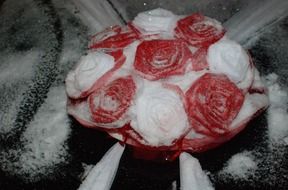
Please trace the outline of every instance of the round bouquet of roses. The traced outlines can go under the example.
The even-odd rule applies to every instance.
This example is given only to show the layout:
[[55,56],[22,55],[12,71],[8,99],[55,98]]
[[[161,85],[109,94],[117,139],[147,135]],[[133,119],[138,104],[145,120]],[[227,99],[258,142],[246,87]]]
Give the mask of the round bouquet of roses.
[[265,88],[261,82],[259,74],[254,66],[248,53],[238,44],[225,36],[225,30],[219,22],[197,13],[187,16],[179,16],[161,8],[141,13],[130,23],[125,26],[112,26],[103,31],[92,36],[87,55],[82,56],[75,68],[68,75],[66,79],[66,87],[68,98],[68,113],[84,126],[105,131],[113,137],[125,143],[146,149],[190,151],[195,152],[203,151],[216,146],[230,139],[243,129],[249,121],[267,107],[268,100]]

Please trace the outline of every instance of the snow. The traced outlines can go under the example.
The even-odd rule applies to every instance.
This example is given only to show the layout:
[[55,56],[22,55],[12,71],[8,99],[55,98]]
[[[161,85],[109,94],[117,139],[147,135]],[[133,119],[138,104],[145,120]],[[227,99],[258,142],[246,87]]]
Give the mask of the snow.
[[265,94],[261,94],[255,93],[253,94],[247,94],[245,97],[245,99],[241,108],[237,116],[233,121],[231,125],[231,128],[236,128],[242,125],[256,113],[257,113],[258,110],[262,108],[266,108],[269,104],[269,101],[266,95]]
[[257,168],[257,162],[256,162],[250,152],[242,152],[234,155],[229,159],[226,165],[220,172],[220,174],[226,174],[230,175],[235,178],[238,178],[245,179],[252,175],[253,173]]
[[140,41],[136,40],[138,41],[133,42],[126,47],[124,48],[123,53],[125,55],[126,59],[122,67],[126,69],[130,69],[129,70],[132,68],[135,58],[137,48],[140,43]]
[[123,24],[121,20],[117,14],[109,4],[107,1],[84,0],[83,0],[72,0],[75,5],[74,9],[71,9],[78,12],[78,15],[84,23],[88,26],[89,30],[89,33],[93,34],[97,32],[99,32],[105,28],[115,25],[121,25]]
[[274,73],[273,73],[266,76],[265,79],[268,86],[270,105],[270,106],[268,110],[268,132],[269,138],[272,143],[278,143],[282,142],[283,139],[288,136],[288,96],[287,91],[286,91],[277,83],[278,77],[279,76]]
[[31,51],[21,53],[13,54],[4,55],[6,56],[1,55],[0,60],[1,60],[0,71],[0,78],[1,84],[8,83],[6,82],[17,80],[24,80],[30,78],[33,73],[33,69],[32,71],[31,69],[36,62],[40,60],[40,52],[35,50],[31,50]]
[[183,152],[180,156],[180,178],[181,190],[212,190],[214,189],[208,177],[202,169],[200,164],[198,160],[190,155],[190,154]]
[[286,146],[287,144],[288,146],[288,137],[285,137],[283,140]]
[[134,19],[132,22],[138,28],[145,34],[154,34],[165,33],[171,36],[173,36],[174,32],[174,29],[179,18],[174,14],[170,11],[160,8],[156,8],[158,9],[151,10],[144,12],[139,13]]
[[155,82],[151,82],[145,81],[144,86],[141,93],[138,92],[138,95],[136,95],[135,106],[133,114],[136,118],[131,120],[131,127],[139,133],[149,144],[154,146],[169,145],[176,139],[183,135],[188,128],[188,122],[183,103],[179,95],[175,92],[169,89],[162,86],[161,83]]
[[[7,152],[1,152],[0,158],[1,162],[1,168],[5,171],[11,172],[33,181],[36,181],[43,176],[49,174],[58,164],[66,162],[67,150],[67,146],[66,141],[70,133],[70,129],[68,117],[66,111],[66,94],[63,86],[61,87],[56,87],[52,88],[47,95],[48,97],[35,116],[33,120],[29,125],[23,135],[22,141],[24,142],[24,149],[16,150],[13,149]],[[11,156],[20,158],[15,162],[11,161]]]
[[15,113],[17,110],[22,98],[21,94],[25,92],[27,85],[31,80],[32,76],[34,72],[33,68],[40,59],[41,51],[31,50],[31,51],[15,53],[4,53],[0,55],[0,87],[1,91],[0,100],[0,133],[8,133],[12,129],[11,127],[16,117]]
[[167,78],[161,80],[165,83],[168,83],[177,85],[183,92],[185,92],[190,88],[193,83],[207,72],[208,71],[205,70],[201,71],[197,71],[199,72],[191,71],[189,72],[184,75],[177,75],[171,76]]
[[90,89],[97,80],[107,72],[113,68],[115,64],[114,58],[111,56],[107,54],[100,52],[90,52],[86,55],[82,56],[78,63],[76,69],[70,72],[69,73],[65,81],[66,83],[66,90],[69,96],[74,97],[78,97],[81,93],[86,91]]
[[113,147],[109,149],[103,157],[94,167],[82,183],[78,189],[79,190],[100,190],[98,189],[105,190],[109,190],[111,187],[115,176],[117,172],[118,166],[122,155],[124,151],[125,147],[121,145],[117,142]]
[[[67,10],[63,9],[57,13],[61,17],[61,21],[63,33],[63,51],[61,55],[59,49],[55,50],[55,33],[51,31],[54,26],[50,22],[54,20],[49,13],[41,3],[37,4],[33,1],[28,0],[20,1],[13,0],[9,1],[5,1],[1,10],[0,44],[0,87],[1,91],[0,102],[0,135],[13,135],[13,130],[23,121],[16,121],[17,115],[22,110],[25,119],[29,116],[31,108],[36,110],[23,127],[23,132],[21,131],[19,142],[15,142],[14,147],[10,149],[0,150],[0,165],[1,173],[5,173],[5,176],[16,178],[22,182],[29,183],[38,182],[43,179],[56,178],[58,168],[70,162],[69,158],[67,141],[70,136],[70,122],[66,110],[66,97],[64,84],[64,78],[83,52],[83,46],[86,46],[83,36],[85,35],[85,27],[73,16],[69,14]],[[34,86],[36,81],[45,86],[48,81],[53,86],[44,90],[48,92],[43,99],[43,104],[40,98],[28,96],[32,86]],[[47,81],[45,77],[54,72],[58,74],[54,82],[52,77]],[[34,88],[35,94],[42,94],[43,89],[39,88]],[[58,12],[59,1],[53,5]],[[59,54],[59,59],[56,64],[54,57]],[[22,102],[26,96],[29,101]],[[66,173],[61,171],[63,177]],[[53,63],[58,66],[54,67]],[[4,139],[1,143],[5,143]]]
[[209,65],[209,69],[214,73],[218,73],[227,75],[233,82],[237,83],[243,81],[247,74],[248,68],[250,64],[249,63],[249,58],[245,50],[239,44],[234,41],[225,38],[211,45],[208,50],[207,60]]

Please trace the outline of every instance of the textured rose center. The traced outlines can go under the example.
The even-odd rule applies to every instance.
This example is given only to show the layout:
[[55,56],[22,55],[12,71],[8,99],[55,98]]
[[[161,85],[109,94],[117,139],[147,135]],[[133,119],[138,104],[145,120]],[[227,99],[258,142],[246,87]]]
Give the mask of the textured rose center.
[[135,85],[131,77],[125,78],[120,78],[113,81],[107,85],[90,95],[89,100],[90,98],[90,107],[94,121],[101,123],[109,123],[117,120],[126,112],[130,105],[132,98],[135,93]]
[[188,114],[193,127],[204,129],[203,128],[207,128],[213,132],[223,130],[223,133],[236,116],[240,109],[244,100],[244,97],[241,91],[226,77],[222,75],[208,74],[204,75],[199,79],[194,84],[186,93],[187,100],[188,104]]

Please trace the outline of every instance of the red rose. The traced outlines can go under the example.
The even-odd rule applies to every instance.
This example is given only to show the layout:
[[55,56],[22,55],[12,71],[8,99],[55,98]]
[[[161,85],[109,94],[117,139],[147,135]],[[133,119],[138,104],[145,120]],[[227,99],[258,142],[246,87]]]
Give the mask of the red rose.
[[191,70],[196,71],[200,71],[204,69],[207,69],[209,66],[206,58],[207,56],[207,48],[199,48],[193,55],[192,59],[191,60],[192,65],[190,66],[192,66]]
[[228,132],[228,128],[234,119],[237,115],[242,106],[244,100],[244,96],[241,90],[224,75],[219,75],[208,73],[201,77],[196,81],[193,84],[185,94],[187,103],[187,114],[190,122],[193,128],[198,132],[203,133],[207,135],[216,135],[223,134]]
[[128,45],[137,39],[137,34],[133,30],[128,27],[126,29],[122,28],[119,26],[115,26],[108,28],[102,32],[98,33],[92,37],[89,47],[91,49],[97,49],[101,48],[105,49],[112,48],[118,49],[116,48],[122,48]]
[[136,90],[135,84],[131,76],[123,78],[119,78],[115,80],[101,88],[97,90],[90,95],[88,99],[89,104],[92,115],[93,121],[97,123],[111,123],[119,120],[122,115],[127,111],[130,105]]
[[176,36],[182,39],[186,40],[192,45],[198,47],[207,47],[211,44],[217,41],[224,36],[225,32],[224,28],[223,28],[219,22],[213,19],[204,16],[200,14],[194,14],[192,15],[184,18],[178,21],[177,26],[175,30],[176,34]]
[[134,68],[138,71],[140,75],[149,80],[156,80],[168,77],[172,75],[183,74],[185,71],[185,66],[188,59],[192,56],[190,51],[185,41],[180,40],[152,40],[148,41],[143,41],[137,48],[135,60],[134,64]]

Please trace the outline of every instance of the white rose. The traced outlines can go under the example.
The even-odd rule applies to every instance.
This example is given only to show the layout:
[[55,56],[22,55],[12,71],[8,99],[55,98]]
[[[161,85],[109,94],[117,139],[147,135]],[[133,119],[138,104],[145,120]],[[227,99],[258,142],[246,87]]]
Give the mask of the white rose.
[[150,145],[155,146],[167,146],[171,145],[173,141],[181,136],[188,128],[188,123],[186,113],[184,109],[183,103],[179,95],[175,92],[169,89],[163,87],[160,83],[154,82],[147,82],[144,86],[143,91],[136,98],[136,104],[134,110],[136,117],[131,123],[132,128],[138,132]]
[[236,83],[238,83],[242,81],[246,76],[249,66],[249,57],[244,49],[237,43],[231,40],[227,39],[222,39],[209,47],[208,51],[207,60],[209,65],[209,69],[214,73],[225,74],[231,80]]
[[78,97],[82,94],[81,93],[86,91],[89,90],[98,79],[105,74],[105,73],[113,68],[115,64],[114,59],[113,57],[107,54],[100,52],[90,52],[88,55],[82,56],[78,63],[76,68],[67,75],[66,82],[66,89],[68,96],[73,97]]
[[133,23],[136,27],[141,29],[145,34],[145,32],[150,33],[156,33],[165,32],[170,33],[172,34],[177,22],[178,18],[178,17],[171,12],[167,10],[159,8],[150,11],[144,12],[138,14],[133,21]]

